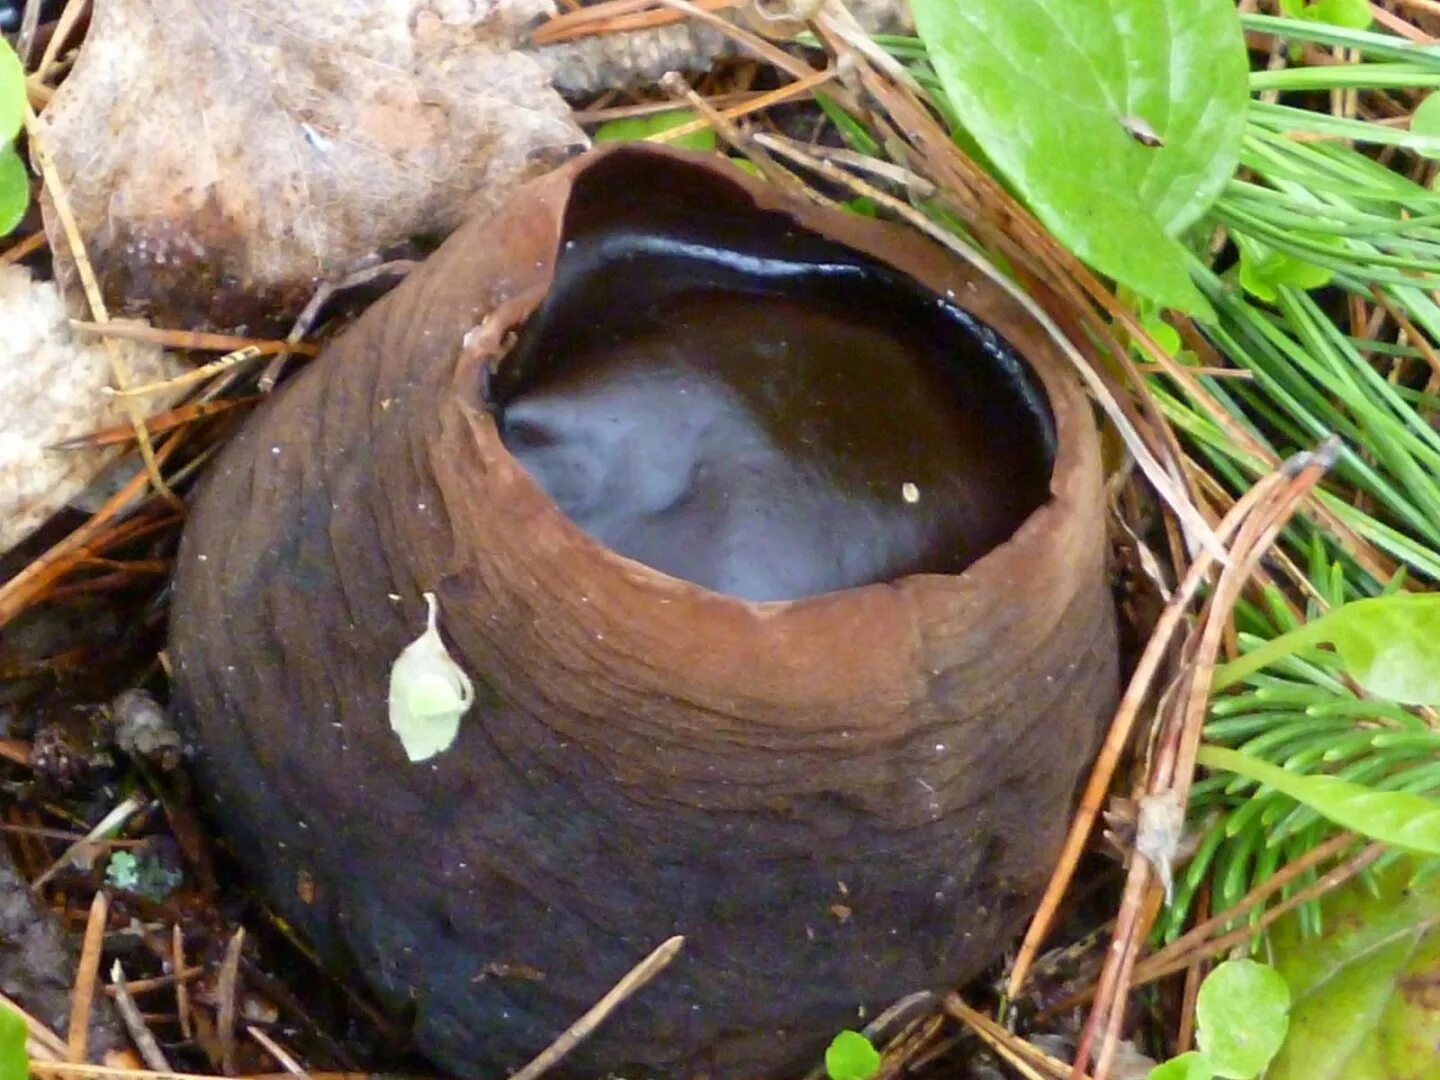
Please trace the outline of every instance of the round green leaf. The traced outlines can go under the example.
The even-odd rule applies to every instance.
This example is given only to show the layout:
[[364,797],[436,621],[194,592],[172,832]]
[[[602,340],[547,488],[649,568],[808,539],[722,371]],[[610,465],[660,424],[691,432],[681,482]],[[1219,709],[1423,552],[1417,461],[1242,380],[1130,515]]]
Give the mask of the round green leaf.
[[1321,904],[1323,932],[1308,936],[1296,916],[1283,918],[1270,933],[1274,962],[1294,991],[1289,1037],[1267,1073],[1267,1080],[1430,1080],[1437,1075],[1437,1047],[1440,1043],[1440,901],[1440,876],[1433,874],[1414,880],[1414,862],[1401,862],[1379,874],[1373,884],[1355,881],[1329,894]]
[[1213,1080],[1214,1074],[1212,1064],[1204,1054],[1195,1051],[1191,1051],[1163,1063],[1152,1069],[1148,1076],[1148,1080]]
[[1216,1076],[1238,1080],[1251,1080],[1263,1070],[1280,1048],[1285,1039],[1291,995],[1285,978],[1272,967],[1248,959],[1223,962],[1213,970],[1201,986],[1196,1003],[1197,1041],[1201,1050],[1210,1061]]
[[26,1080],[29,1070],[28,1056],[26,1051],[27,1029],[24,1019],[14,1011],[0,1005],[0,1080]]
[[1175,237],[1204,213],[1236,168],[1248,97],[1248,65],[1242,29],[1232,0],[912,0],[913,16],[950,105],[968,132],[1054,234],[1090,264],[1136,291],[1167,305],[1207,314],[1208,307],[1189,277],[1187,255]]
[[825,1054],[825,1067],[830,1080],[868,1080],[880,1069],[881,1057],[868,1038],[861,1033],[847,1030],[839,1033],[832,1041]]
[[24,70],[18,57],[12,47],[0,37],[0,145],[11,142],[23,123],[26,94]]
[[1331,642],[1347,673],[1369,693],[1401,703],[1440,705],[1440,593],[1397,593],[1351,602],[1255,648],[1218,669],[1212,688],[1219,691],[1274,661],[1324,642]]
[[1353,602],[1325,617],[1325,630],[1351,676],[1370,693],[1404,703],[1419,704],[1440,704],[1440,595],[1404,593]]
[[23,162],[12,147],[0,151],[0,235],[5,235],[14,230],[22,220],[29,202],[29,177]]

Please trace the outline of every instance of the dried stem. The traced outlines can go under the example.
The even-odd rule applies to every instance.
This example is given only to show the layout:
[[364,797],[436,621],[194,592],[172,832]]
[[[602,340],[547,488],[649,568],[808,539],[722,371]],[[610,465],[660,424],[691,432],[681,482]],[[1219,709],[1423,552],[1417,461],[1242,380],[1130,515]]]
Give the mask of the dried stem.
[[536,1080],[566,1056],[577,1045],[587,1037],[617,1008],[652,979],[676,957],[683,946],[685,938],[677,935],[666,940],[631,970],[589,1010],[530,1063],[511,1076],[510,1080]]

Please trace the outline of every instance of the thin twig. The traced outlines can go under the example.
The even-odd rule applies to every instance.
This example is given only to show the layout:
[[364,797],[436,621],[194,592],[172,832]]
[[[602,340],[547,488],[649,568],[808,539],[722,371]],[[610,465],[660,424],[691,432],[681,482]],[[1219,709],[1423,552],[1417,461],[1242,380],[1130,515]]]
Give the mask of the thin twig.
[[[544,46],[587,37],[663,26],[681,21],[686,15],[658,7],[653,0],[611,0],[551,18],[533,31],[530,36],[531,45]],[[745,0],[697,0],[696,6],[706,11],[717,11],[738,6]]]
[[[1069,830],[1057,866],[1023,940],[1007,984],[1007,998],[1017,998],[1035,958],[1048,935],[1088,839],[1101,812],[1117,767],[1129,743],[1143,703],[1152,692],[1155,678],[1190,605],[1215,564],[1206,553],[1201,553],[1189,570],[1155,626],[1121,700],[1091,772]],[[1221,521],[1216,531],[1222,541],[1228,541],[1254,507],[1282,482],[1276,473],[1256,484]]]
[[170,1072],[170,1065],[127,987],[122,965],[117,958],[111,967],[111,984],[114,991],[113,998],[121,1019],[146,1065],[153,1071]]
[[660,86],[678,99],[687,101],[722,138],[736,151],[745,155],[768,180],[780,187],[793,190],[799,186],[797,179],[779,165],[766,150],[747,137],[732,121],[716,110],[689,86],[678,72],[670,71],[660,79]]
[[[1233,609],[1259,561],[1300,504],[1334,462],[1334,440],[1326,440],[1315,453],[1297,455],[1281,469],[1287,482],[1272,488],[1273,494],[1257,504],[1238,529],[1230,562],[1222,572],[1209,601],[1191,661],[1188,687],[1178,714],[1162,731],[1146,782],[1146,797],[1171,796],[1182,806],[1187,804],[1214,665]],[[1098,1032],[1102,1035],[1094,1063],[1095,1080],[1105,1080],[1117,1049],[1124,1012],[1123,1001],[1129,991],[1133,970],[1161,896],[1151,860],[1131,854],[1121,906],[1092,1007],[1080,1037],[1071,1076],[1078,1078]]]
[[89,7],[89,0],[67,0],[66,6],[58,19],[36,71],[36,77],[43,82],[48,78],[58,59],[60,51],[67,41],[74,28]]
[[20,261],[30,254],[44,247],[46,243],[46,235],[43,231],[39,231],[17,242],[0,254],[0,266],[6,265]]
[[658,0],[664,5],[720,31],[750,53],[798,80],[813,74],[813,68],[758,35],[737,26],[714,12],[704,10],[689,0]]
[[993,1049],[1004,1057],[1011,1066],[1028,1078],[1059,1080],[1069,1074],[1069,1066],[1052,1057],[1008,1030],[991,1018],[970,1006],[958,994],[951,992],[943,998],[942,1004],[947,1013],[967,1026]]
[[[86,552],[87,546],[136,505],[148,486],[148,477],[142,472],[135,475],[84,524],[74,530],[0,586],[0,629],[20,613],[39,601],[48,587],[68,570],[72,559]],[[173,437],[160,449],[157,460],[164,461],[180,443]]]
[[306,1072],[290,1054],[266,1033],[255,1025],[247,1025],[246,1032],[279,1063],[286,1072],[295,1075],[305,1076]]
[[677,935],[666,940],[631,970],[589,1010],[530,1063],[511,1076],[509,1080],[536,1080],[561,1060],[600,1025],[618,1007],[659,973],[678,955],[685,941],[684,937]]
[[[721,103],[713,98],[702,98],[705,107],[697,110],[702,112],[702,117],[648,136],[646,141],[667,143],[714,126],[710,118],[711,110],[718,110],[718,115],[726,121],[734,121],[759,111],[810,93],[817,87],[836,79],[838,68],[832,65],[774,90],[750,96],[741,104],[721,109]],[[673,102],[662,103],[665,108],[674,108]]]
[[309,351],[300,348],[300,342],[312,330],[322,308],[337,293],[389,276],[404,277],[419,264],[411,260],[393,260],[359,267],[337,281],[321,283],[298,317],[286,339],[286,347],[278,351],[259,379],[258,388],[263,393],[269,393],[277,384],[291,355]]
[[[71,328],[80,332],[160,345],[175,350],[213,351],[229,353],[251,348],[255,355],[274,355],[284,350],[312,357],[318,353],[318,347],[312,344],[296,343],[275,339],[250,338],[223,334],[152,327],[144,324],[119,321],[99,322],[71,319],[69,323]],[[139,393],[140,389],[132,388],[125,393]]]
[[[64,186],[60,180],[36,114],[27,102],[25,106],[25,125],[32,159],[38,167],[56,215],[59,219],[94,320],[101,323],[109,322],[109,314]],[[152,440],[137,405],[127,401],[125,408],[136,434],[136,438],[150,483],[160,495],[183,513],[184,506],[161,475]],[[130,383],[129,363],[114,338],[106,336],[103,340],[117,390],[124,390]]]
[[178,1018],[182,1036],[187,1040],[193,1039],[193,1030],[187,981],[183,976],[186,971],[184,933],[179,923],[172,924],[171,947],[171,961],[175,977],[175,992]]

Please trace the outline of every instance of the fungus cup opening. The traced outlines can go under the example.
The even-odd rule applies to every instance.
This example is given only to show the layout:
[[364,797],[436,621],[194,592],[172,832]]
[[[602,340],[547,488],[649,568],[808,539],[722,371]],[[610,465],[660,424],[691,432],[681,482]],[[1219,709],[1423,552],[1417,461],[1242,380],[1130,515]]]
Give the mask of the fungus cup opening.
[[715,592],[749,601],[792,600],[918,574],[956,574],[1006,540],[1050,495],[1056,423],[1036,373],[1000,334],[957,303],[871,256],[804,228],[787,214],[761,208],[725,176],[664,156],[615,153],[578,177],[566,205],[553,279],[539,307],[524,323],[485,390],[503,445],[576,526],[618,554]]

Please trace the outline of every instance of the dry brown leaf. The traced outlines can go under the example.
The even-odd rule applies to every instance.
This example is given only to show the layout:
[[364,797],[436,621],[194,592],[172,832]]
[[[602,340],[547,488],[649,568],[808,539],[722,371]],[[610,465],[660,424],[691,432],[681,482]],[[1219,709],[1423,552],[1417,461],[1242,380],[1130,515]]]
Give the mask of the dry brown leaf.
[[536,59],[512,47],[527,27],[545,13],[550,0],[249,0],[97,0],[92,26],[76,66],[42,116],[42,124],[108,301],[117,309],[171,323],[241,326],[294,314],[320,279],[339,277],[369,255],[421,234],[446,234],[460,221],[495,204],[516,182],[552,166],[586,141]]
[[[19,543],[56,511],[79,494],[119,453],[118,449],[53,450],[53,444],[127,421],[125,410],[116,400],[102,395],[102,388],[112,385],[111,363],[100,340],[77,341],[72,335],[63,302],[54,283],[32,281],[28,270],[20,266],[0,267],[0,554]],[[158,346],[119,341],[135,382],[159,381],[179,373],[182,365],[166,359]]]

